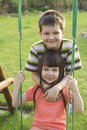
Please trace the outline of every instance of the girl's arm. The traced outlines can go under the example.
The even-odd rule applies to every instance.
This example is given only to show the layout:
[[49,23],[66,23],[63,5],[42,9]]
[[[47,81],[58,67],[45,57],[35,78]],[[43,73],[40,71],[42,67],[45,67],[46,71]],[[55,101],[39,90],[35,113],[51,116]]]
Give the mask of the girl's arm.
[[79,92],[78,86],[77,85],[77,81],[71,76],[70,76],[67,81],[67,86],[70,87],[71,90],[73,95],[74,101],[75,110],[79,113],[84,111],[84,106],[82,98]]
[[40,83],[40,78],[38,72],[32,72],[32,78],[35,83],[39,85]]
[[7,87],[13,83],[14,81],[14,79],[13,78],[9,78],[1,82],[0,83],[0,90],[1,90]]
[[[21,102],[21,99],[18,95],[18,93],[21,87],[21,85],[24,79],[24,76],[22,71],[20,71],[17,76],[14,84],[14,88],[12,96],[12,103],[13,107],[16,107],[16,105],[20,106]],[[22,104],[25,104],[27,102],[26,93],[22,94]]]

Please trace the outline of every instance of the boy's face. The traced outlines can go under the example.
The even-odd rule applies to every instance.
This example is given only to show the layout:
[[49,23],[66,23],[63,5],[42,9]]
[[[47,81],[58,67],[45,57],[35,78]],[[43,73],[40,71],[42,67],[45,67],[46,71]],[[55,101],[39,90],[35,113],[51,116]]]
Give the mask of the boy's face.
[[42,32],[40,32],[40,34],[44,43],[48,49],[54,49],[54,50],[59,48],[61,44],[62,36],[63,38],[64,32],[59,28],[61,27],[57,24],[56,24],[53,26],[50,25],[48,26],[43,25],[42,28]]

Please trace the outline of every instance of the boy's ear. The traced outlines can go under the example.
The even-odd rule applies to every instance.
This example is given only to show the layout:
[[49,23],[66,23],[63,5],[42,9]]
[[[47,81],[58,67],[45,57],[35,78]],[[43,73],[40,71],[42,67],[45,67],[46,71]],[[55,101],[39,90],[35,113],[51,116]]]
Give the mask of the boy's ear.
[[39,34],[41,37],[42,34],[39,30]]
[[65,32],[65,30],[62,31],[62,36],[64,36]]

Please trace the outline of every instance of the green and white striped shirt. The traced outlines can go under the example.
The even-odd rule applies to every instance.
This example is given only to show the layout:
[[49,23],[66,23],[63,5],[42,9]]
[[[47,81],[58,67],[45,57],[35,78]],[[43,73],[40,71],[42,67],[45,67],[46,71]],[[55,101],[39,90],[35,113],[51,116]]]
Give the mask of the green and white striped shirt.
[[[28,59],[26,63],[25,69],[32,72],[37,72],[38,70],[39,59],[40,59],[42,55],[47,49],[43,42],[44,41],[40,41],[35,43],[34,43],[31,48],[30,53],[28,57]],[[70,72],[71,71],[72,57],[72,48],[73,44],[72,40],[66,39],[62,39],[62,43],[61,54],[63,58],[65,58],[66,63],[65,68],[66,72]],[[74,69],[77,70],[75,69],[80,69],[82,65],[81,64],[79,51],[77,45],[75,45],[74,61]]]

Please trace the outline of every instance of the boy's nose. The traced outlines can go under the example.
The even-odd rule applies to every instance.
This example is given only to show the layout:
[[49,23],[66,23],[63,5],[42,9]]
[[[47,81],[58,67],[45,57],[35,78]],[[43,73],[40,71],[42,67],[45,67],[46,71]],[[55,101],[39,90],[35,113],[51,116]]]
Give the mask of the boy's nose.
[[51,39],[55,39],[54,38],[53,34],[50,34],[49,38]]

